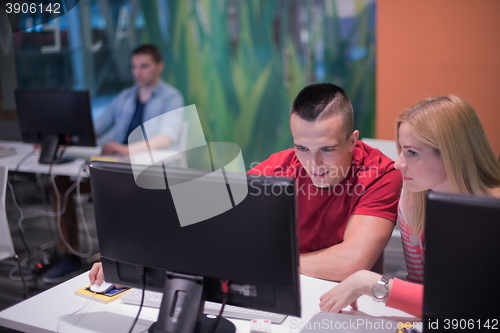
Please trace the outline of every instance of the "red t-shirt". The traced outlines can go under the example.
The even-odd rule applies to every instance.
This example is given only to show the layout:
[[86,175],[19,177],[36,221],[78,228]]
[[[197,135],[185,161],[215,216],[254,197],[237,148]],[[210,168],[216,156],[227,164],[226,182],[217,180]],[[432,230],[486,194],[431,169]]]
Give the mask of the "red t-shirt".
[[298,234],[301,253],[307,253],[330,247],[343,241],[346,226],[351,215],[367,215],[384,218],[396,222],[398,202],[402,181],[401,173],[393,167],[394,162],[379,151],[358,140],[353,152],[351,168],[346,173],[345,179],[335,186],[328,188],[319,188],[314,186],[306,171],[297,158],[293,148],[273,154],[266,160],[251,169],[248,173],[262,175],[296,178],[296,189],[298,205]]

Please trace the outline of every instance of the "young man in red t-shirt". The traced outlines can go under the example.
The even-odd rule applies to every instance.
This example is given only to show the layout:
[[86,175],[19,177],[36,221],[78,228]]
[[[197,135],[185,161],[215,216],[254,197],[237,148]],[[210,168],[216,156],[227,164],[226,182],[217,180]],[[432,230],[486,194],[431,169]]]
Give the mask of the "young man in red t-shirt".
[[295,147],[274,154],[250,170],[248,174],[291,177],[296,178],[296,188],[298,204],[298,231],[300,247],[300,269],[302,274],[324,279],[339,281],[361,269],[371,269],[383,251],[389,239],[397,217],[397,207],[402,181],[401,173],[393,167],[394,162],[379,151],[358,140],[359,132],[354,129],[354,118],[352,105],[344,91],[338,86],[324,83],[309,85],[299,93],[292,105],[290,113],[290,125]]

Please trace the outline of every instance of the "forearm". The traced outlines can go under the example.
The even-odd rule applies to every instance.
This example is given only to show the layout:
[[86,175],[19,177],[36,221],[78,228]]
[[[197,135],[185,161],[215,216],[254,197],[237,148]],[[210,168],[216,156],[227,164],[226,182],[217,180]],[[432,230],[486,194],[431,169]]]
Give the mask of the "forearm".
[[[170,138],[168,136],[164,135],[158,135],[154,137],[150,139],[149,139],[147,144],[151,150],[162,149],[168,148],[171,144],[172,142]],[[139,152],[144,151],[147,149],[144,141],[139,141],[141,142],[136,142],[129,145],[129,154],[131,154]]]
[[389,297],[386,303],[387,306],[398,309],[420,318],[422,317],[423,299],[423,285],[400,280],[398,279],[391,279],[389,286],[390,288]]
[[371,255],[364,255],[363,251],[359,251],[353,250],[341,243],[326,249],[321,250],[300,255],[300,270],[302,274],[321,279],[336,281],[341,281],[357,271],[365,269],[366,270],[370,270],[374,263]]

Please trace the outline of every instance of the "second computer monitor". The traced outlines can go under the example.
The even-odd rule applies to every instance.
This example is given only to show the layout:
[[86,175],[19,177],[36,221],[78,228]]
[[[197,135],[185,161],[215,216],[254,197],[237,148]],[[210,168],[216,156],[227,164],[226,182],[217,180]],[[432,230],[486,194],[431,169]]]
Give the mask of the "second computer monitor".
[[31,90],[19,89],[15,91],[17,110],[23,143],[42,144],[39,162],[43,164],[50,164],[57,160],[58,145],[96,146],[92,119],[89,92],[85,91],[61,90]]

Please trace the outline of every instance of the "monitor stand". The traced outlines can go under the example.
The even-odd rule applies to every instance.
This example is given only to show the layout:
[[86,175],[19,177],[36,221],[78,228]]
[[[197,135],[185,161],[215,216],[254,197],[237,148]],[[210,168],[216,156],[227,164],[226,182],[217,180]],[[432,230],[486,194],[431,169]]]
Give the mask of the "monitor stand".
[[[162,301],[160,308],[158,319],[149,329],[148,333],[207,333],[215,319],[203,315],[205,296],[204,290],[203,277],[167,272]],[[224,318],[220,318],[216,333],[234,333],[236,329],[233,323]]]
[[57,156],[59,143],[59,134],[48,134],[44,135],[39,160],[38,162],[41,164],[61,164],[71,162],[75,160],[74,158],[70,158],[66,157],[59,160],[57,160]]

